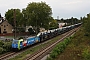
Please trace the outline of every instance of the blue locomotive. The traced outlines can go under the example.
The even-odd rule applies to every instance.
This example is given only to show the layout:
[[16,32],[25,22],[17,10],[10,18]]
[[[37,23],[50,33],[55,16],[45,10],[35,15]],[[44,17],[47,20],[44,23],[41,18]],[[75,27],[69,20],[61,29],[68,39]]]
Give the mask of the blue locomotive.
[[40,38],[37,36],[38,37],[32,36],[34,37],[30,37],[26,39],[22,39],[16,40],[14,39],[12,43],[12,48],[20,50],[21,49],[25,47],[29,46],[38,42],[40,42]]
[[34,44],[40,42],[50,39],[56,36],[64,33],[70,30],[75,28],[76,27],[80,26],[82,24],[80,23],[76,24],[73,25],[69,26],[68,26],[61,28],[59,28],[55,29],[42,32],[38,33],[37,36],[27,37],[29,38],[23,39],[17,39],[19,40],[14,39],[12,43],[12,48],[14,49],[18,49],[19,50],[23,48]]

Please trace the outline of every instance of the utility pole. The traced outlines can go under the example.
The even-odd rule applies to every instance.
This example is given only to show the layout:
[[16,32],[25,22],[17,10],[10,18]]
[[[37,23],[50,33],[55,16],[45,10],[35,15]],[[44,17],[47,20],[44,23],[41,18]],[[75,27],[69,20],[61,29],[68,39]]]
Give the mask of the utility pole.
[[14,39],[16,39],[16,12],[14,8]]
[[38,32],[37,26],[38,28],[37,23],[37,16],[35,14],[36,22],[36,36]]

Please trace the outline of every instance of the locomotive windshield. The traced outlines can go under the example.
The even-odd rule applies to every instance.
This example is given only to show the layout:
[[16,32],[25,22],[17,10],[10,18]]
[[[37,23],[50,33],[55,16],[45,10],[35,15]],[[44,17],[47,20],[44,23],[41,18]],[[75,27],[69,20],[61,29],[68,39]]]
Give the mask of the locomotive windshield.
[[26,40],[32,38],[36,37],[34,36],[26,38]]
[[13,40],[13,44],[18,44],[18,40]]

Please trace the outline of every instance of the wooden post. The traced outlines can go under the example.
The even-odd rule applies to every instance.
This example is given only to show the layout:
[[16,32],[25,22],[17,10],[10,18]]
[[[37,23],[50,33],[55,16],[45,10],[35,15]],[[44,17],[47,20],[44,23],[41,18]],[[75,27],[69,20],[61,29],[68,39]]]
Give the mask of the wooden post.
[[15,30],[14,35],[14,39],[16,39],[16,12],[14,8],[14,32]]

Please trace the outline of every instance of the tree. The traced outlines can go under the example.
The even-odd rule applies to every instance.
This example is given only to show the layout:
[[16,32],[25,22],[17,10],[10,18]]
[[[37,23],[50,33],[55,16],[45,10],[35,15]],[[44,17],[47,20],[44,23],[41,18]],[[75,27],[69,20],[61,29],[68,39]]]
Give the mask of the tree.
[[54,29],[58,27],[58,24],[56,20],[53,20],[51,21],[49,27],[50,25],[50,29]]
[[62,17],[61,22],[64,23],[64,19]]
[[22,9],[23,18],[23,22],[22,20],[24,26],[28,26],[29,24],[27,15],[26,10],[27,9]]
[[[13,26],[14,26],[14,9],[12,9],[8,10],[5,14],[5,16],[9,23]],[[22,21],[23,17],[22,19],[23,16],[20,10],[21,9],[15,9],[16,15],[16,26],[18,26],[18,27],[23,25],[23,21],[22,23],[23,19]]]
[[50,21],[51,21],[51,17],[52,11],[49,5],[48,5],[44,2],[32,2],[31,4],[30,2],[26,8],[26,11],[27,15],[26,13],[29,25],[34,26],[38,28],[43,27],[47,29],[48,29],[47,26],[48,26]]
[[90,35],[90,13],[86,15],[88,16],[87,17],[83,17],[83,23],[84,29],[86,34]]

